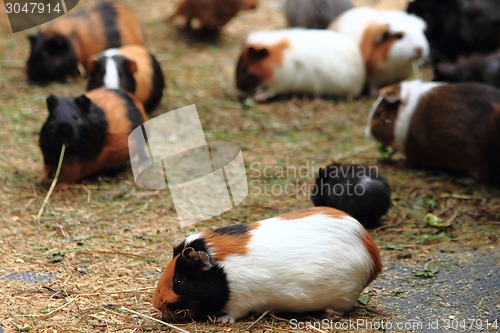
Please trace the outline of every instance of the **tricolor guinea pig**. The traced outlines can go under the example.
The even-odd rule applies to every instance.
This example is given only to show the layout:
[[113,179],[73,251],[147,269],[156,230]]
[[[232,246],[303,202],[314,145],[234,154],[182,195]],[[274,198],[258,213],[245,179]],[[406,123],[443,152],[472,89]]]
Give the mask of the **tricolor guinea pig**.
[[399,11],[389,11],[377,10],[366,7],[359,7],[348,10],[331,23],[329,28],[347,35],[351,37],[361,49],[367,72],[367,82],[370,93],[376,93],[378,87],[405,79],[412,73],[412,61],[422,62],[429,56],[429,46],[425,34],[426,25],[422,18]]
[[325,167],[319,169],[315,185],[312,189],[311,194],[311,199],[315,206],[326,206],[335,208],[344,211],[358,220],[364,227],[371,228],[377,226],[379,220],[389,209],[391,205],[391,190],[389,185],[385,178],[379,172],[378,167],[373,167],[361,165],[344,165],[337,163],[333,163]]
[[441,63],[437,64],[434,70],[434,81],[461,82],[480,82],[500,88],[500,50],[494,53],[485,55],[480,54],[476,54],[466,57],[460,57],[456,63]]
[[372,238],[359,222],[345,213],[328,207],[315,207],[248,224],[231,226],[192,235],[175,243],[171,262],[167,265],[159,281],[152,300],[153,306],[162,312],[164,320],[200,319],[207,315],[217,315],[219,322],[231,323],[253,312],[275,311],[294,312],[319,311],[327,309],[343,312],[351,310],[356,304],[361,292],[381,271],[382,265],[378,249]]
[[242,10],[255,9],[259,3],[260,0],[181,0],[174,12],[167,20],[171,20],[178,16],[185,16],[185,26],[187,30],[192,30],[193,26],[193,20],[199,21],[200,29],[217,30],[224,26]]
[[244,43],[236,68],[236,87],[245,94],[250,95],[257,101],[264,101],[281,94],[298,93],[320,95],[332,95],[342,97],[354,97],[361,93],[365,78],[365,71],[362,58],[358,46],[347,36],[330,30],[311,30],[298,28],[270,31],[264,31],[254,32],[249,35]]
[[131,131],[145,122],[147,117],[141,103],[134,99],[132,95],[122,91],[99,88],[77,97],[62,98],[51,94],[47,99],[47,104],[49,115],[40,132],[39,143],[44,159],[44,169],[38,183],[45,184],[50,183],[57,167],[62,145],[66,145],[65,155],[59,177],[59,185],[66,186],[93,174],[122,167],[129,162],[128,137]]
[[136,45],[127,45],[116,49],[109,49],[92,58],[88,64],[88,81],[87,90],[103,87],[110,89],[122,89],[131,93],[143,104],[146,111],[149,112],[153,110],[158,106],[163,95],[163,91],[165,86],[165,80],[160,65],[152,54],[142,46]]
[[406,81],[399,84],[384,88],[371,110],[366,133],[384,145],[393,147],[406,155],[407,164],[412,167],[427,167],[453,171],[465,172],[482,181],[500,186],[500,113],[500,91],[490,86],[477,83],[426,83],[419,81]]
[[31,82],[48,82],[62,80],[70,76],[80,75],[79,66],[84,66],[89,57],[106,49],[128,44],[144,44],[144,38],[140,25],[133,12],[123,5],[117,2],[107,1],[101,1],[86,9],[61,17],[46,25],[39,31],[29,35],[31,50],[26,69],[28,78]]
[[293,27],[302,27],[312,29],[326,29],[332,21],[335,18],[347,10],[353,8],[352,0],[287,0],[285,4],[285,13],[287,20],[288,26]]

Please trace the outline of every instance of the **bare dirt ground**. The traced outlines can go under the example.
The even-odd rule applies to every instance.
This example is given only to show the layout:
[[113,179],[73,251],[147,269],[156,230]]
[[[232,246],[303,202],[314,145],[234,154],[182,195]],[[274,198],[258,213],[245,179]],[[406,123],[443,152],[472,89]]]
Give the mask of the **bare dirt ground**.
[[[494,331],[490,323],[499,318],[498,228],[500,217],[500,191],[466,178],[457,178],[442,173],[407,169],[399,155],[387,160],[381,156],[375,143],[366,141],[363,132],[372,98],[363,98],[350,102],[338,99],[299,99],[281,100],[266,104],[239,103],[234,85],[234,68],[242,40],[251,30],[284,27],[280,1],[263,0],[257,11],[243,13],[226,27],[218,41],[204,42],[188,37],[161,20],[174,9],[171,1],[127,1],[143,22],[148,38],[148,47],[158,58],[167,77],[167,90],[159,113],[195,103],[208,141],[223,140],[241,146],[249,178],[250,194],[239,206],[221,216],[187,228],[179,227],[169,192],[144,190],[136,186],[129,168],[114,178],[98,177],[73,186],[67,191],[54,193],[41,220],[35,218],[47,192],[34,184],[42,169],[42,157],[37,144],[39,131],[47,115],[45,100],[50,93],[68,96],[82,94],[85,84],[85,78],[76,79],[68,84],[53,84],[41,87],[27,84],[23,69],[29,50],[25,32],[11,34],[4,12],[0,16],[0,98],[2,117],[0,133],[0,322],[5,332],[150,332],[169,331],[165,326],[130,312],[126,309],[159,319],[161,315],[151,306],[151,296],[163,267],[170,260],[172,240],[190,233],[212,227],[264,219],[285,212],[312,206],[306,189],[313,181],[317,168],[332,161],[376,165],[391,183],[393,205],[379,228],[370,231],[379,246],[385,267],[380,277],[364,291],[359,308],[338,322],[340,326],[316,326],[322,315],[299,316],[299,322],[309,326],[292,326],[289,318],[269,314],[258,321],[258,314],[230,326],[205,322],[176,325],[190,332],[293,332],[352,331],[382,331],[381,322],[420,322],[429,327],[391,327],[395,331],[437,331],[429,324],[440,320],[438,331]],[[405,8],[405,0],[357,0],[356,4],[387,8]],[[425,224],[428,212],[443,219],[445,226],[432,227]],[[455,321],[480,320],[465,329],[452,327]],[[359,326],[341,326],[357,321]],[[89,3],[81,1],[78,8]]]

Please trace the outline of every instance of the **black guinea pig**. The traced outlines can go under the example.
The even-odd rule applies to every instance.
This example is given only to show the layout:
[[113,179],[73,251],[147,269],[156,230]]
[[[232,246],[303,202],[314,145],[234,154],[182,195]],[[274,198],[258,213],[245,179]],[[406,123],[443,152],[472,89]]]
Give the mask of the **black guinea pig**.
[[378,168],[374,167],[359,165],[344,165],[337,163],[333,163],[325,167],[319,169],[315,185],[312,189],[311,194],[312,203],[316,206],[327,206],[339,209],[349,214],[355,218],[367,228],[371,228],[378,225],[380,217],[384,215],[389,209],[391,205],[391,189],[387,181],[379,172]]
[[478,82],[483,83],[500,88],[500,50],[494,53],[485,55],[481,54],[476,54],[466,57],[460,57],[456,63],[438,63],[434,70],[434,81],[461,82]]
[[302,27],[312,29],[326,29],[335,18],[347,10],[353,8],[352,0],[287,0],[285,4],[285,13],[289,27]]
[[384,145],[392,147],[406,156],[406,162],[409,167],[428,168],[457,172],[465,172],[485,183],[500,186],[500,90],[487,85],[476,83],[449,83],[405,81],[398,84],[383,88],[379,97],[372,107],[366,130],[366,135],[374,138]]
[[105,87],[109,89],[122,89],[132,93],[144,106],[147,113],[154,110],[160,103],[165,85],[165,80],[160,65],[153,55],[143,46],[135,45],[128,45],[115,49],[109,49],[92,58],[87,65],[89,79],[87,87],[87,91],[101,87]]
[[126,92],[99,88],[76,97],[61,98],[51,94],[47,99],[47,104],[49,115],[40,132],[39,143],[44,159],[44,170],[38,181],[42,184],[47,184],[51,182],[58,164],[62,144],[67,145],[59,178],[59,188],[63,188],[84,178],[103,171],[116,169],[125,165],[129,162],[129,142],[128,137],[132,130],[141,125],[147,120],[143,105]]
[[135,17],[132,11],[120,3],[111,1],[101,1],[90,7],[57,19],[47,24],[39,31],[28,36],[31,48],[30,55],[26,66],[26,70],[29,81],[39,83],[45,83],[55,81],[60,81],[72,76],[78,76],[80,72],[79,66],[84,66],[89,57],[106,49],[119,47],[128,44],[144,44],[144,38],[139,21]]

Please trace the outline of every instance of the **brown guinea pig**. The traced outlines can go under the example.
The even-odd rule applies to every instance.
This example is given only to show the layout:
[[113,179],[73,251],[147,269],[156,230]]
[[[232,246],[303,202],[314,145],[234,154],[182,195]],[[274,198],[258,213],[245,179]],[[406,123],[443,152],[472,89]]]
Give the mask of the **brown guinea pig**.
[[253,9],[256,8],[260,0],[181,0],[176,10],[167,20],[171,20],[177,16],[184,16],[186,30],[192,30],[192,23],[193,19],[197,19],[200,23],[201,28],[209,30],[217,30],[221,28],[231,20],[241,10]]
[[157,60],[147,49],[142,46],[136,45],[128,45],[115,49],[109,49],[92,58],[88,64],[88,80],[87,90],[95,89],[103,86],[109,89],[123,89],[133,94],[144,106],[147,112],[153,111],[159,104],[163,95],[163,91],[165,87],[165,80],[160,66]]
[[359,222],[342,211],[327,207],[315,207],[289,213],[257,222],[230,226],[191,235],[174,243],[172,259],[163,272],[152,299],[153,306],[162,312],[164,320],[204,319],[206,315],[216,315],[218,322],[233,323],[253,312],[309,312],[330,309],[341,312],[348,312],[355,306],[363,289],[373,281],[383,269],[377,244]]
[[143,124],[147,119],[143,106],[129,94],[122,91],[99,88],[76,97],[61,98],[51,94],[47,99],[47,104],[49,115],[40,132],[39,143],[44,159],[44,170],[38,181],[42,184],[47,184],[51,182],[57,167],[62,145],[67,145],[59,178],[59,184],[71,184],[86,177],[103,171],[116,169],[125,165],[129,162],[129,144],[128,137],[133,129]]
[[76,76],[80,74],[79,66],[84,66],[89,57],[106,49],[129,44],[144,44],[144,37],[139,22],[131,10],[118,2],[108,1],[101,1],[88,8],[55,20],[45,26],[39,31],[29,35],[31,50],[26,69],[29,81],[40,83],[63,80],[70,76]]
[[399,84],[383,88],[379,97],[372,108],[365,134],[374,138],[386,146],[391,146],[406,155],[407,164],[412,167],[428,167],[452,171],[464,171],[481,181],[500,186],[500,91],[492,87],[476,83],[457,83],[453,84],[415,81],[405,81]]

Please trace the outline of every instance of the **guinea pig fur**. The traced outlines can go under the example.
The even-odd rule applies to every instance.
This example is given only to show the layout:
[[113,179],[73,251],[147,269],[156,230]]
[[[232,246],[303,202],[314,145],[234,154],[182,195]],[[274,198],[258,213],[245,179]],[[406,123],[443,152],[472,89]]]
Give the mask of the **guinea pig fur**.
[[265,101],[280,94],[297,93],[320,95],[332,95],[344,97],[351,97],[358,96],[362,91],[365,79],[365,71],[362,58],[358,47],[349,37],[333,31],[325,30],[310,30],[297,28],[271,31],[252,32],[247,38],[243,46],[236,68],[236,85],[239,90],[259,101]]
[[337,163],[333,163],[323,168],[320,168],[318,174],[315,185],[311,193],[311,199],[315,206],[329,206],[343,211],[354,217],[367,228],[372,228],[378,225],[379,218],[387,212],[391,205],[391,190],[389,185],[385,178],[379,173],[378,168],[361,165],[344,165]]
[[285,13],[289,27],[302,27],[312,29],[326,29],[333,19],[347,10],[353,8],[352,0],[287,0],[285,4]]
[[30,81],[39,83],[63,80],[70,76],[80,75],[79,66],[85,66],[87,59],[91,56],[109,48],[114,48],[128,44],[144,44],[144,38],[140,25],[133,12],[123,5],[117,2],[101,1],[86,9],[61,17],[46,25],[39,31],[28,35],[31,49],[26,68],[27,76]]
[[460,57],[456,63],[438,63],[434,70],[434,81],[461,82],[478,82],[483,83],[500,88],[500,51],[488,55],[476,54],[466,57]]
[[412,73],[412,62],[416,61],[421,63],[429,56],[429,46],[424,33],[427,24],[420,18],[400,11],[375,10],[367,7],[359,7],[348,10],[340,16],[330,25],[330,29],[343,33],[351,37],[361,49],[367,72],[367,81],[370,92],[375,93],[378,87],[405,79]]
[[300,312],[330,309],[343,312],[348,311],[354,307],[362,290],[380,273],[382,266],[377,245],[360,223],[345,213],[328,207],[316,207],[286,214],[258,222],[221,228],[192,235],[174,244],[173,259],[166,267],[159,281],[152,300],[153,306],[162,312],[164,320],[184,319],[182,315],[187,309],[192,318],[199,319],[206,315],[219,315],[218,322],[233,322],[253,312],[274,311]]
[[384,88],[371,110],[366,133],[387,146],[391,146],[406,155],[407,164],[412,167],[427,167],[446,170],[466,172],[480,180],[497,186],[500,185],[500,118],[500,91],[492,87],[476,83],[426,83],[419,81],[406,81],[399,84]]
[[44,170],[38,181],[42,184],[50,183],[57,167],[62,145],[66,145],[66,149],[63,162],[59,176],[59,184],[71,184],[86,177],[103,171],[115,169],[126,165],[129,161],[128,137],[132,130],[147,120],[143,105],[126,92],[99,88],[77,97],[62,98],[51,94],[47,99],[47,104],[49,115],[40,132],[39,143],[44,159]]
[[154,110],[159,104],[162,97],[165,86],[165,80],[160,66],[155,57],[142,46],[136,45],[127,45],[117,49],[108,49],[90,60],[88,67],[89,78],[87,90],[91,90],[103,86],[109,89],[123,89],[133,94],[144,106],[147,112]]
[[260,0],[181,0],[173,14],[167,20],[172,20],[178,16],[185,16],[185,26],[186,30],[192,30],[193,28],[192,21],[195,19],[199,21],[202,29],[217,30],[221,28],[229,22],[241,10],[255,9],[259,3]]

